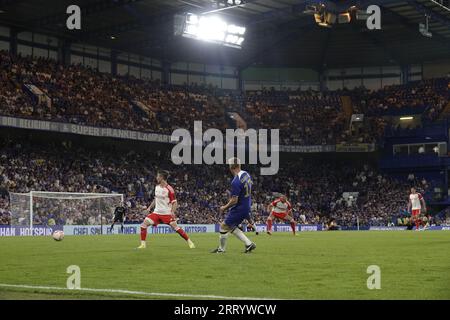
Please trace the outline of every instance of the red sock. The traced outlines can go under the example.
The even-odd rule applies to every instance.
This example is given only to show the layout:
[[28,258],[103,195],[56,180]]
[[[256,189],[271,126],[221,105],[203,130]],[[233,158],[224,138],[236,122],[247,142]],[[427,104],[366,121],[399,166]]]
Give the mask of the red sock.
[[296,234],[296,229],[295,231],[296,227],[296,223],[294,222],[290,222],[291,227],[294,235]]
[[267,230],[270,231],[272,230],[272,221],[273,220],[269,219],[267,221]]
[[183,229],[180,228],[177,230],[176,231],[181,237],[187,241],[188,239],[189,241],[189,236],[187,234]]
[[147,228],[145,228],[141,227],[141,234],[140,232],[141,237],[141,241],[145,241],[146,240],[147,232]]

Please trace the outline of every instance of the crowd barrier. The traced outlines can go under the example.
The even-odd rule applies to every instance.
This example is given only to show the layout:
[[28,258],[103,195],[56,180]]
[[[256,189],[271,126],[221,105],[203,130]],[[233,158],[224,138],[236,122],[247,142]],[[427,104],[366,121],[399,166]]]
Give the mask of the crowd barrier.
[[[50,236],[56,230],[60,230],[64,231],[65,235],[99,235],[118,234],[122,233],[120,225],[115,225],[111,233],[108,225],[69,225],[41,226],[37,225],[32,228],[25,226],[18,226],[0,225],[0,236]],[[188,233],[215,233],[219,232],[219,224],[181,224],[180,226]],[[175,233],[169,225],[159,225],[158,227],[148,228],[148,234],[164,234]],[[399,226],[387,227],[373,226],[369,228],[361,228],[358,230],[380,231],[403,231],[408,228]],[[296,226],[296,231],[301,232],[308,232],[323,231],[322,225],[299,225]],[[123,234],[140,234],[140,224],[125,224]],[[291,232],[291,226],[287,224],[273,224],[273,232]],[[440,226],[432,226],[426,230],[432,231],[439,230],[445,230],[450,231],[450,225],[444,225]],[[257,231],[262,233],[267,231],[266,224],[256,224]],[[345,228],[345,230],[357,230],[355,226],[354,228]]]

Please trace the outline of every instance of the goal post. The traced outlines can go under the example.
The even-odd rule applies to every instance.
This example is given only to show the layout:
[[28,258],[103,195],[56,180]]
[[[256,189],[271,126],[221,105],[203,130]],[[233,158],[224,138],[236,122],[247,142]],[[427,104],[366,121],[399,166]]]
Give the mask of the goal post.
[[31,191],[27,193],[10,193],[11,225],[24,226],[32,228],[35,225],[100,225],[103,233],[103,225],[110,223],[113,217],[114,211],[116,207],[124,204],[124,198],[123,194],[115,193],[86,193],[64,192]]

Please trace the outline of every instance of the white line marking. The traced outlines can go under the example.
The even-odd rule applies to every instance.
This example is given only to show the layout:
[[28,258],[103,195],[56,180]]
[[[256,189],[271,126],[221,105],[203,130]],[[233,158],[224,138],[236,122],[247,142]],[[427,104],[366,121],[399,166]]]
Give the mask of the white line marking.
[[59,290],[70,291],[74,292],[79,291],[95,292],[104,293],[119,293],[133,295],[151,296],[170,297],[192,298],[205,299],[235,300],[277,300],[273,298],[251,297],[234,297],[214,295],[202,295],[192,294],[170,293],[160,293],[150,292],[134,291],[118,289],[102,289],[90,288],[70,289],[63,287],[37,286],[29,285],[25,285],[3,284],[0,283],[0,287],[21,288],[29,289],[52,290]]

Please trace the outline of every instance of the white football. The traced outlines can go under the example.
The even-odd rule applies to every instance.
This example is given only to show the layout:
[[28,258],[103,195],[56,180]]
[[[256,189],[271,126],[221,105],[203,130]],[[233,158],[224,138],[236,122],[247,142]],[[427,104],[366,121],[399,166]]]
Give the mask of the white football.
[[53,232],[52,236],[55,241],[59,241],[63,240],[64,236],[64,232],[61,230],[57,230]]

